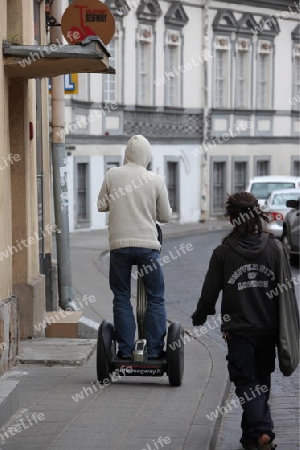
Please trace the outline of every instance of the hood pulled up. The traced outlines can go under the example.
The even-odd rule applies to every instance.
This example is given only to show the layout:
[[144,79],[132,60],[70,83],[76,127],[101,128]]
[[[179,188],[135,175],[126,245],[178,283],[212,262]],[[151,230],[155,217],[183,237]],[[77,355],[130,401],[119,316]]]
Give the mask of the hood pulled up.
[[144,136],[140,135],[134,135],[128,142],[125,150],[124,165],[129,163],[133,163],[144,167],[146,169],[151,160],[152,154],[151,147],[149,142]]

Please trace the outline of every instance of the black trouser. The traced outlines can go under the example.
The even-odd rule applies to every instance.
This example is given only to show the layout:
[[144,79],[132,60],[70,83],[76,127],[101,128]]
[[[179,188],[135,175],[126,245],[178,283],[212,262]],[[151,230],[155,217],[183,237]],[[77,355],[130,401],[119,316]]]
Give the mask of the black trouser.
[[276,337],[272,336],[245,336],[229,333],[227,341],[228,347],[228,354],[226,358],[228,361],[228,369],[231,381],[235,383],[236,392],[243,409],[243,413],[241,425],[242,429],[242,437],[240,441],[243,444],[253,442],[257,442],[257,438],[263,434],[268,434],[273,441],[275,434],[273,431],[273,423],[268,402],[270,394],[271,382],[271,374],[275,369],[275,353]]

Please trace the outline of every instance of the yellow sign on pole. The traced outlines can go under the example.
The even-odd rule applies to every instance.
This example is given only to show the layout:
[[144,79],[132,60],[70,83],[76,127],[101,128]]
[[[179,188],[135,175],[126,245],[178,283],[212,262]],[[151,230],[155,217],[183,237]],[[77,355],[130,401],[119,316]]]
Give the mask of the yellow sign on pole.
[[78,74],[67,74],[63,77],[65,77],[65,94],[78,94]]
[[[77,73],[75,74],[65,74],[64,76],[65,94],[71,94],[73,95],[78,94],[78,75]],[[49,79],[49,93],[51,93],[51,79]]]

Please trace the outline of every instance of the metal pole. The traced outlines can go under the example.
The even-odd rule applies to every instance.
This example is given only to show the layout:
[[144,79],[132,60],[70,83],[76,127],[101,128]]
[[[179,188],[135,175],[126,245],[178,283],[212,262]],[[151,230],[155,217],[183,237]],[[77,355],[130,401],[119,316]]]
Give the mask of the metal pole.
[[208,92],[208,60],[207,56],[209,39],[208,32],[209,34],[209,6],[210,0],[205,0],[203,14],[203,41],[202,48],[203,52],[202,55],[206,55],[203,60],[202,88],[203,94],[203,128],[202,139],[201,170],[201,215],[200,222],[205,222],[207,219],[209,191],[208,190],[208,161],[206,147],[205,145],[208,137],[209,123],[209,115]]
[[[68,193],[66,162],[65,139],[64,128],[65,130],[65,111],[64,88],[64,76],[59,76],[52,79],[52,151],[53,185],[55,219],[58,230],[56,234],[58,281],[59,303],[61,308],[66,309],[74,309],[70,303],[73,298],[71,275],[69,232]],[[60,26],[50,26],[50,43],[57,45],[63,43],[63,39]],[[63,13],[62,6],[62,1],[55,0],[51,6],[51,14],[59,24]]]

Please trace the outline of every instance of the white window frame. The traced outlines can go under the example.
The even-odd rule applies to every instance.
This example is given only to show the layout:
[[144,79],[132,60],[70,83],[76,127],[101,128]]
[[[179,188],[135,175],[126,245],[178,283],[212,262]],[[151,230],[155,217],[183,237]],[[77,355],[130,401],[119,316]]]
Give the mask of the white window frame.
[[[74,205],[74,228],[89,228],[91,223],[91,204],[90,175],[90,156],[75,156],[74,159]],[[79,164],[85,164],[85,176],[86,174],[85,183],[85,202],[86,218],[79,218],[79,197],[80,193],[79,184],[79,172],[78,168]]]
[[[232,160],[232,192],[245,191],[247,186],[247,183],[249,179],[249,159],[244,157],[233,157]],[[243,184],[236,183],[236,165],[238,164],[244,164],[245,166],[245,177],[243,181]]]
[[300,174],[296,169],[298,165],[298,169],[300,170],[300,157],[298,156],[292,156],[292,162],[291,160],[292,165],[291,170],[291,175],[294,176],[299,177],[300,175]]
[[[271,173],[271,160],[270,156],[258,156],[254,158],[254,165],[255,175],[253,176],[263,176],[270,175]],[[263,174],[259,173],[258,171],[258,167],[259,163],[267,163],[267,173]]]
[[145,106],[153,106],[153,68],[154,64],[153,57],[154,59],[153,42],[153,29],[152,25],[140,24],[138,28],[138,53],[137,76],[137,101],[138,105]]
[[116,30],[114,36],[108,45],[107,44],[107,49],[110,54],[111,55],[109,59],[110,65],[116,70],[116,74],[103,74],[103,101],[107,103],[120,103],[121,99],[121,88],[120,81],[122,76],[120,72],[122,65],[121,61],[122,55],[120,49],[121,44],[120,40],[121,36],[120,28],[120,24],[116,21]]
[[181,65],[181,38],[180,31],[168,29],[166,35],[166,49],[165,56],[166,96],[165,100],[166,106],[171,107],[181,107],[181,80],[182,74],[179,68]]
[[235,94],[236,92],[235,102],[236,108],[241,109],[245,109],[250,108],[251,102],[251,63],[251,49],[250,40],[245,38],[238,38],[236,52],[236,85]]
[[[215,57],[214,72],[214,108],[230,108],[231,104],[230,100],[231,96],[230,86],[231,74],[231,47],[230,40],[228,36],[216,36],[214,42]],[[220,63],[224,66],[221,74],[217,72],[219,72]],[[222,96],[219,95],[221,86],[222,86]]]
[[[222,214],[223,216],[225,210],[226,194],[228,187],[227,185],[228,181],[228,156],[210,156],[210,193],[211,191],[210,200],[210,210],[212,215],[218,215]],[[215,171],[214,173],[215,164],[219,164],[224,162],[224,176],[223,183],[215,183]],[[219,189],[221,194],[221,198],[219,204],[215,203],[216,196],[215,195],[215,189]]]
[[[258,40],[257,67],[257,109],[264,110],[272,109],[272,103],[273,81],[272,77],[273,57],[273,46],[271,41],[270,40]],[[263,68],[263,78],[262,75],[262,66]]]
[[291,101],[292,109],[295,110],[299,110],[300,108],[300,44],[298,43],[294,43],[293,54],[293,76],[292,97]]

